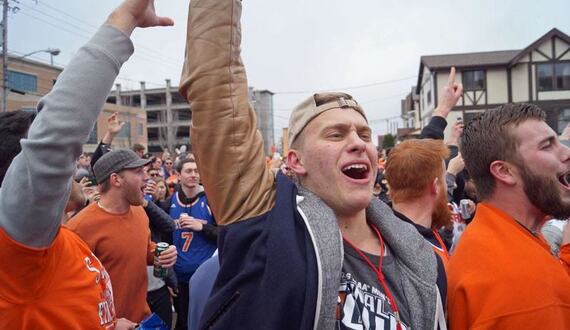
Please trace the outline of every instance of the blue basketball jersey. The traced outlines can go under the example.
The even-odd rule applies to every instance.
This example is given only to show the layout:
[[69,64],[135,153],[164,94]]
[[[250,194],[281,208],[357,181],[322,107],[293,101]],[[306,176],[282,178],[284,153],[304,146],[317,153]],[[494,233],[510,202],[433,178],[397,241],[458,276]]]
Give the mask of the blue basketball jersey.
[[[216,242],[209,240],[200,232],[194,232],[188,229],[178,229],[173,232],[173,242],[177,249],[178,255],[174,270],[177,276],[178,280],[188,284],[190,278],[197,268],[205,261],[211,257],[216,249]],[[208,224],[215,225],[211,211],[208,205],[206,196],[202,192],[199,196],[192,204],[182,204],[176,191],[172,198],[169,213],[172,219],[179,219],[181,213],[185,213],[194,218],[208,221]]]

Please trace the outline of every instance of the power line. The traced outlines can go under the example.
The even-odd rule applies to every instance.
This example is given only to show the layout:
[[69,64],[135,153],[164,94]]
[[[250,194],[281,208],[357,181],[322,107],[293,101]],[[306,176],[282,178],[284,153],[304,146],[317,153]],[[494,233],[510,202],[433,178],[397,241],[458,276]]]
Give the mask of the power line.
[[[78,18],[64,11],[47,4],[43,1],[37,3],[48,8],[53,11],[72,19],[78,22],[91,28],[90,30],[85,30],[92,34],[99,29],[99,26]],[[171,61],[172,62],[179,62],[180,59],[167,56],[162,54],[151,48],[146,46],[139,43],[133,43],[135,44],[136,48],[140,48],[144,52],[150,55],[163,58]],[[62,20],[56,17],[50,16],[55,19]],[[73,24],[66,21],[63,22],[73,25]],[[35,10],[44,13],[37,9],[33,9]],[[45,13],[46,16],[50,14]]]
[[273,93],[275,94],[303,94],[321,92],[329,91],[334,90],[348,90],[357,89],[375,86],[393,83],[417,78],[417,76],[413,75],[415,76],[410,76],[397,79],[383,81],[365,84],[359,85],[340,87],[331,88],[316,90],[292,91],[279,91]]
[[25,8],[39,13],[42,15],[46,16],[55,20],[60,21],[68,25],[87,33],[90,34],[92,33],[92,30],[89,30],[85,29],[81,26],[75,24],[68,21],[65,21],[60,18],[44,12],[34,7],[29,6],[23,3],[20,4]]
[[[80,31],[76,31],[70,30],[60,25],[57,25],[40,17],[31,14],[26,12],[21,12],[21,14],[42,22],[51,26],[79,37],[83,40],[87,40],[92,36],[84,34]],[[138,51],[136,56],[142,60],[143,60],[169,66],[173,68],[180,69],[181,65],[167,60],[155,58],[156,57],[160,57],[148,53],[143,50]],[[66,21],[57,20],[67,24]],[[76,27],[73,24],[72,27]],[[49,15],[48,15],[50,17],[54,17]]]
[[91,27],[98,30],[98,26],[89,22],[80,19],[75,16],[69,14],[44,2],[45,1],[33,1],[40,5],[44,6],[65,16],[78,22],[86,25]]
[[395,116],[387,117],[383,118],[373,119],[368,121],[369,124],[374,123],[380,122],[383,121],[389,121],[389,120],[401,118],[400,114]]

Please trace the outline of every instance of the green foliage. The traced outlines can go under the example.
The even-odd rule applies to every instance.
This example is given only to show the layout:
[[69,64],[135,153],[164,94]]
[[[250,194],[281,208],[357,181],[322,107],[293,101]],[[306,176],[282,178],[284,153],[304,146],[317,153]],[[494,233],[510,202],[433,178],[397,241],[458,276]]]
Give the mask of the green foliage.
[[392,134],[388,133],[389,134],[384,135],[382,143],[382,148],[384,149],[393,148],[395,145],[395,138]]

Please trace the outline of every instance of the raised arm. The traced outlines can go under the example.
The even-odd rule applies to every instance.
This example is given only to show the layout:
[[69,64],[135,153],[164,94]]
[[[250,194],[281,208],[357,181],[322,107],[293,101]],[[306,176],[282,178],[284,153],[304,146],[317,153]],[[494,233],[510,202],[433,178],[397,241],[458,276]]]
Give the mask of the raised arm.
[[270,209],[275,199],[274,178],[266,167],[261,136],[257,129],[256,118],[248,97],[248,87],[245,70],[240,57],[241,27],[240,23],[241,7],[241,0],[191,1],[188,20],[186,54],[184,68],[182,73],[180,92],[192,105],[192,148],[197,160],[200,173],[210,205],[219,225],[224,225],[264,213]]
[[[14,159],[8,171],[0,191],[0,225],[10,237],[25,245],[33,247],[44,247],[49,246],[57,234],[60,227],[60,223],[70,191],[70,179],[74,171],[75,160],[79,155],[98,116],[121,66],[133,52],[133,46],[128,37],[136,26],[172,25],[172,20],[155,16],[153,2],[149,0],[127,0],[110,15],[107,21],[86,45],[79,49],[77,53],[59,77],[52,91],[40,100],[38,107],[39,113],[29,130],[27,138],[21,141],[22,151]],[[21,206],[25,201],[26,207]]]
[[423,128],[419,138],[444,139],[444,131],[447,125],[447,117],[460,98],[463,92],[463,85],[455,82],[456,74],[455,67],[452,67],[448,78],[448,83],[441,91],[441,96],[436,109],[435,109],[428,125]]
[[99,144],[95,150],[92,156],[91,161],[91,167],[93,167],[99,158],[100,158],[106,153],[111,151],[111,145],[114,138],[120,131],[124,127],[125,123],[118,120],[118,113],[116,112],[107,118],[107,131]]

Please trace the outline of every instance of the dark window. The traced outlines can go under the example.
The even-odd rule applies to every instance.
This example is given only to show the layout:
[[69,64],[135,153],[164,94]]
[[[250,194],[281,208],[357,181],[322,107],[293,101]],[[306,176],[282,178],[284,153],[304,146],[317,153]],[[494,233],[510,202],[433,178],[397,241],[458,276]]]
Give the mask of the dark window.
[[155,123],[159,122],[159,111],[147,111],[147,123]]
[[556,63],[555,66],[555,76],[556,88],[559,89],[566,90],[570,89],[570,62],[565,62],[567,63]]
[[465,112],[464,111],[463,118],[463,123],[466,124],[476,117],[482,114],[485,110],[481,110],[483,111]]
[[173,94],[172,92],[172,103],[174,104],[183,103],[187,103],[186,99],[179,93],[178,92],[174,92]]
[[553,78],[553,65],[551,64],[537,64],[537,71],[538,89],[541,90],[552,90],[554,89]]
[[176,130],[176,138],[188,138],[190,134],[190,127],[186,126],[178,126]]
[[155,141],[159,139],[159,129],[156,127],[149,127],[147,131],[147,136],[149,141]]
[[17,91],[26,92],[37,92],[37,77],[34,75],[19,72],[8,70],[7,78],[8,82],[7,83],[9,88]]
[[147,106],[153,106],[164,105],[167,103],[166,102],[163,97],[163,94],[149,94],[146,96],[147,100]]
[[136,107],[140,107],[141,105],[141,96],[139,95],[133,95],[131,99],[131,106]]
[[87,144],[98,144],[97,131],[97,124],[95,124],[92,131],[91,131],[88,139]]
[[187,121],[191,120],[191,112],[188,110],[179,110],[177,111],[176,111],[178,118],[178,120],[183,121]]
[[152,154],[153,153],[159,153],[163,151],[163,148],[161,146],[155,145],[149,145],[148,148],[148,152]]
[[485,90],[485,70],[477,70],[475,71],[462,71],[462,75],[464,90]]
[[564,90],[570,90],[570,62],[564,62],[562,63],[544,63],[536,65],[537,70],[538,90],[541,91]]

